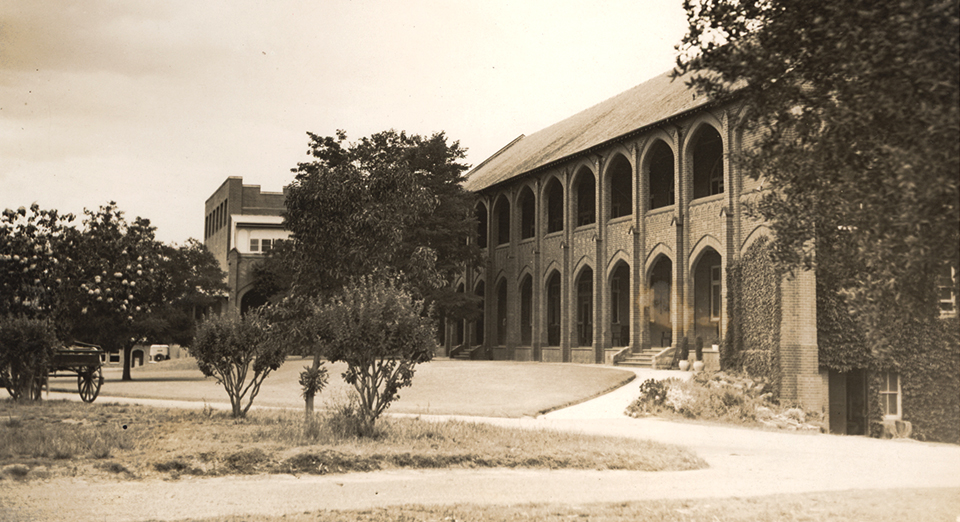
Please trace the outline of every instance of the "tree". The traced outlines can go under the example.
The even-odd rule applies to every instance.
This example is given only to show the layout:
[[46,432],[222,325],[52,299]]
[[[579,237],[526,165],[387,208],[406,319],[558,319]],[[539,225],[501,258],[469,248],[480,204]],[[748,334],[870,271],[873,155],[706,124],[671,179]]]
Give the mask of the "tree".
[[197,322],[203,318],[214,304],[225,295],[228,289],[225,279],[225,275],[216,259],[202,243],[190,237],[183,245],[163,245],[160,268],[164,281],[162,288],[163,299],[157,314],[156,330],[149,337],[155,341],[188,345],[194,336]]
[[124,351],[123,380],[130,380],[130,358],[133,346],[158,329],[156,312],[162,306],[167,277],[162,268],[164,262],[163,245],[154,238],[155,229],[147,219],[138,217],[129,223],[113,201],[95,211],[85,210],[84,228],[75,258],[74,276],[76,284],[70,288],[69,300],[72,307],[70,314],[74,319],[71,330],[73,338],[100,345],[107,351]]
[[[773,255],[782,269],[816,268],[818,275],[826,277],[856,315],[875,354],[882,359],[903,348],[899,331],[929,331],[937,317],[937,277],[950,267],[960,267],[960,87],[960,16],[957,2],[849,0],[685,0],[690,29],[680,45],[676,75],[691,73],[687,84],[714,98],[737,97],[747,100],[749,115],[744,141],[756,144],[735,158],[748,176],[765,179],[771,189],[752,210],[770,223],[774,232]],[[922,347],[924,339],[914,339],[906,343]]]
[[473,297],[455,293],[445,283],[480,258],[479,248],[466,240],[476,229],[472,210],[473,196],[462,188],[463,174],[468,167],[460,162],[465,153],[457,141],[449,145],[444,134],[439,132],[428,138],[390,130],[373,135],[347,145],[345,132],[338,131],[336,138],[310,134],[310,153],[316,160],[298,164],[294,181],[286,190],[285,226],[291,233],[293,241],[271,255],[258,272],[264,289],[283,294],[286,288],[299,295],[328,295],[338,290],[351,278],[385,270],[395,273],[405,272],[415,285],[410,288],[430,302],[441,301],[455,311],[459,302]]
[[412,384],[416,365],[431,360],[435,346],[433,325],[423,312],[423,301],[414,299],[394,281],[371,277],[361,277],[354,282],[347,284],[339,295],[318,306],[317,313],[325,328],[324,351],[331,362],[343,361],[349,365],[343,376],[347,383],[352,385],[359,394],[362,435],[372,435],[377,419],[391,403],[399,398],[399,390]]
[[0,316],[6,315],[50,319],[61,333],[64,328],[65,305],[64,292],[75,279],[74,269],[74,259],[79,241],[79,233],[71,224],[74,219],[72,214],[61,215],[55,210],[41,210],[35,202],[29,209],[21,207],[17,210],[6,209],[0,216]]
[[[258,312],[254,311],[238,318],[227,314],[210,318],[200,324],[190,351],[205,376],[214,376],[225,389],[230,398],[233,417],[245,417],[265,378],[283,364],[285,356],[283,345],[271,336],[268,324]],[[242,400],[248,396],[245,406]]]

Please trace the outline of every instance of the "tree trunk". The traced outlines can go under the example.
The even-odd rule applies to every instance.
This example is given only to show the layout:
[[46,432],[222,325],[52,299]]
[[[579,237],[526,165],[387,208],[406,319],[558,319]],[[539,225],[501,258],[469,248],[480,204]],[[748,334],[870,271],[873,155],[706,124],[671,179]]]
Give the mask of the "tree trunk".
[[[304,396],[305,398],[305,417],[308,422],[311,419],[314,409],[315,390],[305,390]],[[311,370],[312,372],[316,372],[319,368],[321,362],[319,354],[314,354]]]
[[123,347],[123,364],[122,381],[132,381],[131,373],[131,369],[132,345],[128,345]]

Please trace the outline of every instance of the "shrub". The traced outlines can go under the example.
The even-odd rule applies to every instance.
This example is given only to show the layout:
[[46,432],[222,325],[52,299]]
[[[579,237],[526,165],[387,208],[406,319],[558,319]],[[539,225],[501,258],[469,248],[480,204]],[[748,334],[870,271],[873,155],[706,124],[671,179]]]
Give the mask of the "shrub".
[[51,362],[58,343],[52,323],[46,320],[7,316],[0,319],[0,380],[4,381],[14,399],[40,400],[40,392],[47,366]]
[[688,381],[670,379],[663,381],[648,380],[642,384],[640,396],[627,410],[627,414],[634,417],[649,415],[676,415],[690,418],[723,422],[742,425],[758,425],[792,429],[817,429],[808,423],[809,414],[798,408],[781,408],[774,403],[771,383],[748,376],[721,372],[713,373],[701,372]]
[[[284,362],[285,352],[282,345],[269,334],[269,327],[259,312],[251,312],[241,318],[226,316],[214,317],[202,323],[198,328],[191,352],[204,375],[216,377],[219,384],[223,385],[230,398],[233,417],[244,417],[252,405],[264,379]],[[245,406],[242,401],[249,392],[249,397]]]
[[359,413],[362,431],[367,435],[373,435],[376,420],[392,402],[398,399],[400,389],[411,385],[416,365],[431,360],[435,346],[433,322],[425,315],[423,302],[416,300],[393,281],[364,277],[344,287],[342,292],[317,311],[324,326],[327,358],[332,362],[344,361],[349,365],[343,376],[346,382],[354,387],[359,397]]

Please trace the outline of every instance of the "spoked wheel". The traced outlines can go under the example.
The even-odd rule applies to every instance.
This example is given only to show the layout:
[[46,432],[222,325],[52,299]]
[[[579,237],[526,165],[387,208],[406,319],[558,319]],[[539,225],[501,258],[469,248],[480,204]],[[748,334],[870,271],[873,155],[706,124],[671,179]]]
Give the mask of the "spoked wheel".
[[102,372],[99,367],[94,370],[89,370],[78,374],[78,387],[80,396],[83,401],[89,403],[94,401],[98,395],[103,381]]

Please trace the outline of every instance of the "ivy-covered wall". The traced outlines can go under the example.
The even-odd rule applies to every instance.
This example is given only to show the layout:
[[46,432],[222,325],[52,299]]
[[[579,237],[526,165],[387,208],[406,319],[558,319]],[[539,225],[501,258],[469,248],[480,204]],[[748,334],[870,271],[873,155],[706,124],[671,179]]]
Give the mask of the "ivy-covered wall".
[[912,436],[916,439],[960,443],[960,323],[956,318],[946,319],[931,318],[888,333],[891,351],[881,357],[873,353],[865,341],[862,327],[855,316],[851,315],[843,298],[832,284],[830,274],[818,274],[817,289],[817,314],[819,361],[822,368],[843,372],[862,368],[869,372],[867,396],[870,433],[873,437],[883,434],[882,418],[883,414],[879,400],[880,380],[884,372],[900,373],[902,419],[911,423],[913,428]]
[[721,356],[722,368],[740,369],[753,376],[766,378],[773,386],[775,396],[779,396],[781,380],[781,369],[779,349],[780,341],[781,303],[780,278],[769,256],[768,240],[762,237],[752,245],[738,262],[729,263],[727,268],[729,318],[728,329]]

